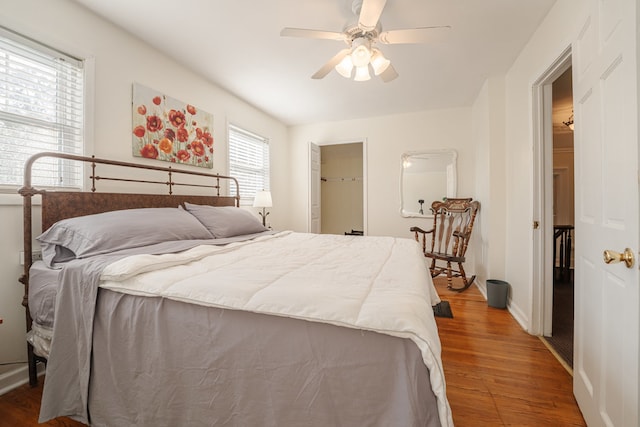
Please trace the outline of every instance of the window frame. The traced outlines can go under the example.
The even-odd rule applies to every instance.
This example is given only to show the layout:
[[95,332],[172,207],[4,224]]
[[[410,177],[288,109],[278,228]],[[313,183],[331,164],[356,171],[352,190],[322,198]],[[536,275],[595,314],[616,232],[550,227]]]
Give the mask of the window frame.
[[[82,99],[80,132],[79,141],[75,146],[77,150],[73,154],[84,155],[88,152],[93,152],[93,131],[92,126],[94,122],[95,57],[87,52],[81,52],[76,48],[72,49],[66,46],[58,46],[38,41],[47,39],[43,34],[37,34],[30,36],[27,32],[11,29],[0,25],[0,35],[17,43],[28,49],[32,49],[49,56],[61,58],[80,64],[79,68],[82,74],[82,87],[79,92]],[[47,189],[73,191],[82,191],[89,187],[89,178],[86,174],[86,166],[82,162],[79,167],[77,180],[70,185],[66,177],[63,185],[45,185],[34,183],[38,188]],[[8,184],[0,184],[0,195],[4,195],[0,200],[0,205],[11,204],[15,193],[23,184],[22,176],[19,185]],[[68,160],[60,159],[56,164],[51,166],[51,169],[61,170],[68,167]],[[21,198],[16,195],[16,203]],[[45,149],[36,152],[50,151]]]
[[[260,135],[236,124],[229,122],[227,125],[227,167],[228,175],[238,179],[240,190],[240,206],[252,206],[255,198],[255,192],[263,190],[270,191],[270,142],[269,138]],[[252,140],[251,142],[255,144],[264,144],[262,147],[262,168],[252,168],[245,166],[232,165],[232,160],[233,156],[232,137],[233,132],[241,133],[246,138]],[[262,189],[254,185],[248,187],[253,188],[254,192],[252,193],[248,190],[242,190],[248,186],[243,184],[243,179],[240,173],[234,172],[234,167],[247,170],[261,171]],[[228,190],[230,195],[235,195],[234,185],[230,185]]]

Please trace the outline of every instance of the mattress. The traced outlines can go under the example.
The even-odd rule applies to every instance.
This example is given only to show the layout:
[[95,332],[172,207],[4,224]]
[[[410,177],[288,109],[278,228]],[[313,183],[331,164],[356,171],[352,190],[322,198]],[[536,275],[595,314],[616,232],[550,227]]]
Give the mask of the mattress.
[[50,352],[55,308],[55,304],[60,270],[48,268],[42,261],[35,261],[30,268],[29,289],[29,310],[32,320],[31,329],[27,334],[27,341],[32,345],[35,354],[42,357],[47,358]]
[[29,309],[32,320],[40,326],[51,328],[53,327],[56,295],[58,287],[58,280],[61,270],[48,268],[43,261],[35,261],[32,265],[29,271]]

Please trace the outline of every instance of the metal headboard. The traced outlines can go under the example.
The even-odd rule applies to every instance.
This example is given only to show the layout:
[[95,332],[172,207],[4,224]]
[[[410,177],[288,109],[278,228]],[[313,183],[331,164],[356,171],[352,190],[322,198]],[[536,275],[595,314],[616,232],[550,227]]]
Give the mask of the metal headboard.
[[[24,259],[24,272],[19,281],[25,286],[22,304],[26,310],[27,331],[31,328],[31,318],[28,306],[29,280],[29,270],[33,262],[32,251],[33,232],[32,227],[32,197],[38,195],[42,197],[42,231],[46,230],[56,221],[67,218],[115,210],[145,207],[176,207],[187,202],[220,206],[240,206],[239,184],[236,178],[222,175],[197,171],[176,169],[172,167],[153,166],[54,152],[43,152],[30,157],[25,164],[23,187],[18,191],[23,197]],[[91,172],[90,176],[91,184],[91,191],[60,191],[39,189],[32,186],[32,171],[34,163],[38,160],[46,157],[71,160],[90,164]],[[98,181],[114,181],[138,184],[165,184],[169,194],[140,193],[102,193],[97,191]],[[97,174],[97,165],[107,165],[131,169],[163,172],[167,174],[167,180],[126,178],[119,176],[101,176]],[[214,190],[212,195],[191,195],[173,194],[176,186],[185,187],[197,187]],[[30,384],[37,384],[35,361],[32,347],[28,345]],[[220,196],[221,182],[225,180],[235,183],[235,196]],[[197,183],[176,182],[175,177],[191,176],[200,177]]]

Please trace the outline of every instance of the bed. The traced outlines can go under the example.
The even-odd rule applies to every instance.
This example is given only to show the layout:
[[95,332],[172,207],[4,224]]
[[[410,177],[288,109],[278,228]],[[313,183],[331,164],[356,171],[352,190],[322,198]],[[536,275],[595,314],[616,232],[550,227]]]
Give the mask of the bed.
[[[452,426],[440,353],[440,344],[431,306],[439,301],[415,240],[386,237],[320,235],[265,229],[255,216],[239,207],[239,196],[220,196],[233,177],[75,156],[44,153],[27,162],[23,189],[25,220],[25,292],[30,380],[35,385],[37,361],[47,362],[40,422],[64,415],[92,425],[229,425],[294,426],[361,425]],[[88,163],[91,168],[92,192],[43,192],[31,186],[30,170],[34,162],[49,155]],[[105,180],[168,185],[169,195],[96,192],[96,182]],[[98,176],[96,167],[102,165],[168,174],[166,180]],[[42,234],[36,238],[42,247],[43,261],[32,262],[32,201],[34,195],[42,198]],[[181,174],[197,176],[198,187],[213,188],[217,195],[177,195],[173,190],[185,185],[174,180]]]

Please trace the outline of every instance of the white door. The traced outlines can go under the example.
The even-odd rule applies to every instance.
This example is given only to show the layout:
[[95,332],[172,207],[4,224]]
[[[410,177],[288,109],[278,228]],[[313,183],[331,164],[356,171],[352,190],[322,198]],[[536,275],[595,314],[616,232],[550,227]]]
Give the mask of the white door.
[[[590,11],[573,49],[573,70],[575,121],[576,203],[576,239],[574,393],[588,426],[638,426],[639,311],[640,307],[638,260],[639,241],[638,180],[638,110],[636,16],[637,0],[589,0]],[[622,253],[628,247],[637,260],[631,269],[624,263],[604,264],[602,251],[611,250]]]
[[309,143],[309,156],[310,174],[309,181],[310,185],[309,194],[309,219],[308,228],[311,233],[321,233],[321,178],[320,174],[321,170],[321,154],[320,147],[313,143]]

